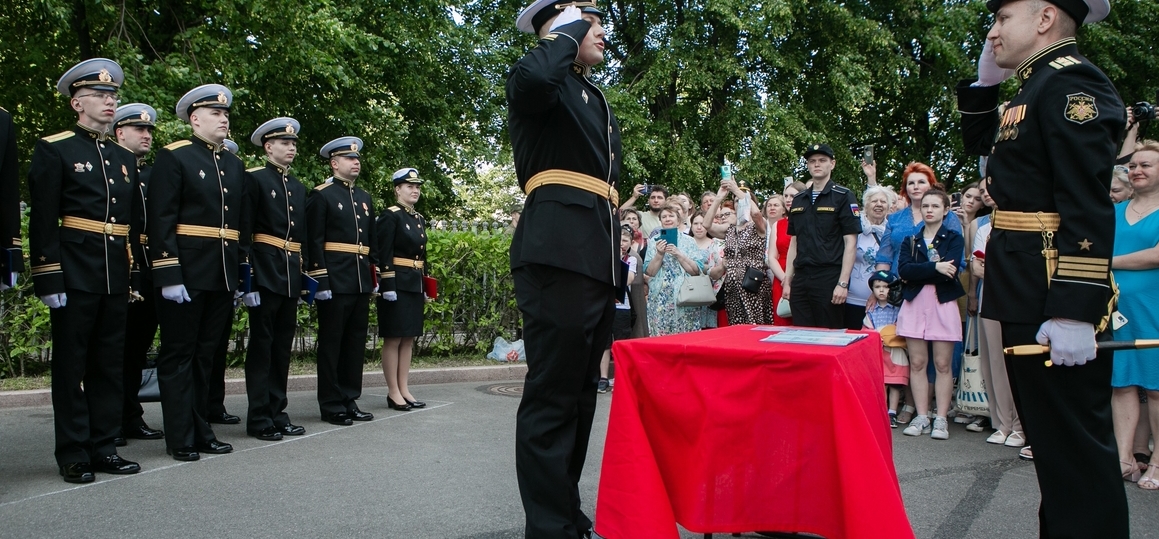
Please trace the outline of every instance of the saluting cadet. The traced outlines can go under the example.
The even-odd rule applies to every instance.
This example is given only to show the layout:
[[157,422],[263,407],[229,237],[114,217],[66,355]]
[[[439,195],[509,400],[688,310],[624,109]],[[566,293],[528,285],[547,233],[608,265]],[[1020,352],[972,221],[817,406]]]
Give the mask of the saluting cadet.
[[378,302],[378,317],[379,333],[384,339],[382,354],[382,366],[388,387],[388,405],[393,409],[402,411],[425,407],[425,403],[416,399],[409,391],[408,379],[415,337],[423,335],[425,296],[423,276],[427,275],[426,258],[426,221],[414,208],[420,197],[422,180],[415,168],[405,168],[394,172],[393,179],[396,202],[380,215],[377,222],[376,237],[381,272],[379,276],[381,298]]
[[534,539],[587,537],[593,521],[580,510],[578,483],[585,459],[595,408],[600,359],[610,340],[616,294],[627,272],[618,255],[619,238],[617,181],[622,158],[619,126],[602,92],[589,80],[590,68],[602,62],[605,32],[601,25],[603,14],[592,2],[536,1],[521,13],[516,24],[521,31],[538,34],[540,42],[509,69],[506,84],[510,132],[518,180],[527,197],[524,212],[514,233],[510,254],[517,303],[522,313],[529,368],[517,416],[516,467],[526,518],[526,537]]
[[242,298],[250,313],[250,334],[245,365],[245,373],[248,399],[247,434],[263,440],[279,440],[284,435],[303,435],[306,429],[291,423],[287,412],[287,380],[303,271],[302,244],[306,239],[306,188],[288,169],[295,159],[300,122],[292,118],[282,117],[267,121],[252,133],[249,141],[265,150],[265,165],[247,170],[249,204],[253,221],[250,259],[253,270],[253,290]]
[[153,344],[158,327],[155,298],[149,263],[146,228],[148,216],[145,210],[151,166],[146,160],[146,155],[151,151],[157,114],[155,108],[142,103],[132,103],[117,108],[112,128],[118,144],[131,152],[135,157],[139,180],[135,198],[133,224],[134,234],[129,238],[133,254],[133,290],[141,297],[128,305],[123,361],[123,409],[121,433],[117,440],[117,445],[125,445],[125,438],[148,440],[161,439],[164,435],[163,431],[151,428],[145,423],[139,397],[143,369],[147,362],[147,353]]
[[[982,316],[1001,321],[1004,346],[1050,344],[1049,354],[1005,357],[1016,405],[1032,447],[1041,496],[1040,537],[1129,537],[1128,511],[1111,423],[1111,352],[1096,352],[1096,333],[1105,329],[1112,292],[1108,271],[1113,250],[1115,220],[1113,204],[1107,196],[1118,146],[1126,120],[1125,107],[1109,79],[1076,49],[1075,31],[1080,24],[1102,20],[1111,10],[1107,0],[992,0],[986,5],[996,16],[979,63],[979,80],[962,82],[957,88],[965,148],[972,153],[989,156],[987,171],[992,180],[988,191],[996,203],[987,255],[987,277]],[[1017,75],[1021,88],[999,116],[1000,82]]]
[[361,393],[370,296],[377,292],[373,273],[377,248],[373,242],[375,219],[372,200],[369,193],[354,184],[360,172],[360,152],[364,144],[356,137],[341,137],[326,144],[318,153],[329,162],[333,176],[309,192],[306,208],[308,237],[307,257],[310,276],[318,280],[318,291],[315,296],[318,313],[318,399],[322,420],[337,425],[350,425],[354,421],[370,421],[374,414],[361,411],[356,402]]
[[31,196],[30,237],[31,270],[37,295],[51,310],[52,342],[52,395],[56,441],[55,454],[63,480],[73,483],[93,482],[95,471],[117,474],[138,473],[140,466],[117,455],[115,443],[121,424],[122,400],[122,363],[127,306],[130,299],[130,258],[128,241],[137,181],[135,156],[106,137],[113,119],[123,74],[119,64],[101,57],[79,63],[63,75],[57,85],[58,92],[70,97],[70,107],[79,115],[75,128],[37,140],[28,177]]
[[16,138],[16,130],[10,113],[0,107],[0,291],[16,285],[17,273],[24,270],[21,235],[20,194],[19,189]]
[[217,439],[207,420],[207,389],[215,351],[225,326],[229,324],[234,294],[238,286],[238,266],[245,256],[240,242],[246,236],[239,230],[245,209],[243,163],[222,146],[228,132],[232,92],[222,85],[210,84],[192,89],[177,102],[176,115],[192,125],[192,137],[169,144],[159,151],[151,178],[150,196],[147,202],[149,254],[152,264],[154,285],[159,288],[163,301],[158,301],[158,317],[161,329],[161,348],[157,364],[168,453],[178,460],[198,460],[202,453],[228,453],[233,447]]
[[845,327],[845,306],[856,250],[856,240],[861,231],[860,212],[856,197],[850,190],[831,181],[831,175],[836,163],[832,149],[827,144],[813,144],[803,153],[812,182],[812,189],[803,191],[794,197],[790,210],[787,231],[791,239],[786,261],[786,274],[781,296],[789,298],[795,325],[839,329]]

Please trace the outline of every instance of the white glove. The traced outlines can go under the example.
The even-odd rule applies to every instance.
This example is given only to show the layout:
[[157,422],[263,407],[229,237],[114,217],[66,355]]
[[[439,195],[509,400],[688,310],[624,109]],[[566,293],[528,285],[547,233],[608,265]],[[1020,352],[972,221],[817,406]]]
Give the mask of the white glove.
[[57,294],[52,294],[40,297],[40,300],[51,309],[61,308],[65,306],[67,302],[67,297],[65,293],[61,293]]
[[996,63],[996,57],[992,48],[992,41],[986,40],[978,65],[978,80],[973,86],[993,86],[999,84],[1014,75],[1014,70],[1001,68]]
[[1051,347],[1050,354],[1052,362],[1056,365],[1061,365],[1069,366],[1082,365],[1096,357],[1096,350],[1095,329],[1093,324],[1062,318],[1054,318],[1045,322],[1041,326],[1036,339],[1039,344]]
[[256,307],[260,305],[260,293],[255,291],[245,294],[242,299],[244,305],[251,308]]
[[382,292],[382,297],[387,301],[397,301],[398,297],[397,292],[393,291]]
[[10,281],[12,284],[11,286],[5,283],[0,282],[0,291],[8,289],[17,284],[17,273],[11,273],[11,277]]
[[379,284],[375,284],[375,285],[372,291],[372,294],[377,294],[379,291]]
[[564,9],[555,19],[549,28],[549,31],[553,31],[562,26],[582,19],[582,11],[577,7],[573,5]]
[[164,299],[173,301],[179,304],[192,301],[186,289],[182,283],[178,285],[173,285],[162,287],[162,295]]
[[316,301],[323,301],[328,300],[332,298],[332,291],[330,290],[316,291],[315,298]]

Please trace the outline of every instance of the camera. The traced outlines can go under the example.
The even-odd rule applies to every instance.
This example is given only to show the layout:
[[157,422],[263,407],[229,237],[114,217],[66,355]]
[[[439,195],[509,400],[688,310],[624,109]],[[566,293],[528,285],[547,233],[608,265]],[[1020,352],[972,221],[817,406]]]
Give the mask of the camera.
[[1156,110],[1155,105],[1147,102],[1140,102],[1133,105],[1131,108],[1135,122],[1150,121],[1156,119]]
[[956,192],[951,194],[951,208],[959,208],[961,205],[961,192]]

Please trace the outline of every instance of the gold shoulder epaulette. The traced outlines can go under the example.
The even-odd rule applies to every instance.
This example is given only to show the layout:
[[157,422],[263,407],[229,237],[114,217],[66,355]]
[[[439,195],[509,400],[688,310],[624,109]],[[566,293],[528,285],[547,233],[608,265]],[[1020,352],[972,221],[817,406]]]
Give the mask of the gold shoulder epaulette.
[[263,169],[264,168],[266,167],[262,166],[257,166],[259,167],[255,167],[247,169],[246,172],[255,172]]
[[163,147],[170,151],[177,149],[187,146],[191,145],[193,141],[187,140],[180,140],[169,144]]
[[1057,70],[1074,65],[1081,64],[1082,62],[1072,56],[1064,56],[1056,59],[1048,64],[1052,67]]
[[50,136],[42,137],[46,142],[53,143],[68,139],[75,135],[75,131],[65,131]]
[[401,209],[399,206],[395,205],[394,206],[390,206],[388,209],[393,212],[397,212],[402,210]]
[[318,185],[314,187],[314,190],[322,190],[334,184],[331,182],[322,182],[324,183]]

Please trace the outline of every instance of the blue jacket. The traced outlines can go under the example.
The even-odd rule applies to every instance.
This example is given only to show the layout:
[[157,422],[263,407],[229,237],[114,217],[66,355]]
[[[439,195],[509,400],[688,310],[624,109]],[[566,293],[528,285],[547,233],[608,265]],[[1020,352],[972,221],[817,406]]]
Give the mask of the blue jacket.
[[[935,268],[937,261],[930,261],[927,245],[921,232],[904,239],[899,250],[898,272],[903,281],[902,291],[904,300],[912,301],[926,284],[935,284],[939,303],[948,303],[966,294],[957,277],[948,277],[938,272]],[[934,237],[932,244],[941,261],[952,261],[960,272],[963,267],[964,240],[961,234],[942,225]]]

